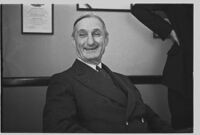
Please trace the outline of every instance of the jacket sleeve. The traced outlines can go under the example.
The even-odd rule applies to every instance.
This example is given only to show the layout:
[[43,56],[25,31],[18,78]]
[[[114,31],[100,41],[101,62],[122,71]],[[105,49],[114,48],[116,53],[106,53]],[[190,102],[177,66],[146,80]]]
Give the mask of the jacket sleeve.
[[[155,33],[159,35],[160,36],[162,40],[164,40],[169,36],[172,29],[172,26],[161,17],[153,12],[155,10],[155,6],[151,4],[136,4],[131,6],[131,11],[132,15],[133,15],[142,23],[151,30]],[[159,7],[158,5],[158,10],[162,10]]]
[[43,112],[43,132],[54,132],[58,133],[63,132],[67,132],[71,133],[75,132],[79,133],[90,132],[79,124],[78,118],[77,115],[77,111],[73,95],[72,91],[72,87],[68,84],[66,83],[67,81],[64,82],[61,78],[57,76],[53,76],[50,80],[50,82],[47,90],[46,99],[46,103]]
[[147,120],[150,126],[151,130],[151,131],[156,132],[161,132],[165,133],[169,132],[167,133],[175,132],[175,131],[168,122],[161,119],[148,105],[144,105],[146,106],[146,112],[145,117]]

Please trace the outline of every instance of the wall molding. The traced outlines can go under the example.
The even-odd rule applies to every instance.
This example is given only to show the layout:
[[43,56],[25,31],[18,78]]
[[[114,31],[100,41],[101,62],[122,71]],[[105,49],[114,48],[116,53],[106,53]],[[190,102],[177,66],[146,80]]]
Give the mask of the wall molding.
[[[47,86],[49,82],[50,77],[3,77],[2,80],[2,87],[29,87],[34,86],[32,87],[36,86],[34,87],[43,86]],[[161,84],[162,82],[162,76],[160,75],[150,75],[146,76],[128,76],[131,81],[135,84]]]

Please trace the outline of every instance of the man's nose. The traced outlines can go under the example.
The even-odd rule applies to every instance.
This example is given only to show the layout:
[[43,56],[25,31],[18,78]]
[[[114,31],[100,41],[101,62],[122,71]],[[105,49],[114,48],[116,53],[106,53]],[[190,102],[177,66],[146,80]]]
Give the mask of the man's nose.
[[87,43],[88,41],[88,45],[93,45],[94,41],[94,39],[92,35],[89,35],[88,38]]

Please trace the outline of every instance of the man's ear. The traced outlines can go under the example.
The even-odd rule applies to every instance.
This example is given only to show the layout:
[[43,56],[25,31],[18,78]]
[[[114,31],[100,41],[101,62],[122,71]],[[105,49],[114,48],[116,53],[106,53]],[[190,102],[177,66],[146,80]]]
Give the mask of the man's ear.
[[76,39],[72,38],[72,44],[75,46],[76,45],[75,40]]
[[107,47],[109,40],[108,34],[105,38],[105,44]]

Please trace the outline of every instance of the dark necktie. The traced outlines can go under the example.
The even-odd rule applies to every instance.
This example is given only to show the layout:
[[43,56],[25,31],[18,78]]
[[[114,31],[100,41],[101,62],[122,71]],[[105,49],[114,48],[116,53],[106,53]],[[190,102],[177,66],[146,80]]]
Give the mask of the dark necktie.
[[96,66],[96,70],[99,72],[102,70],[99,66]]
[[96,71],[97,69],[98,73],[105,77],[110,78],[110,77],[106,71],[102,68],[101,68],[98,66],[96,66]]

